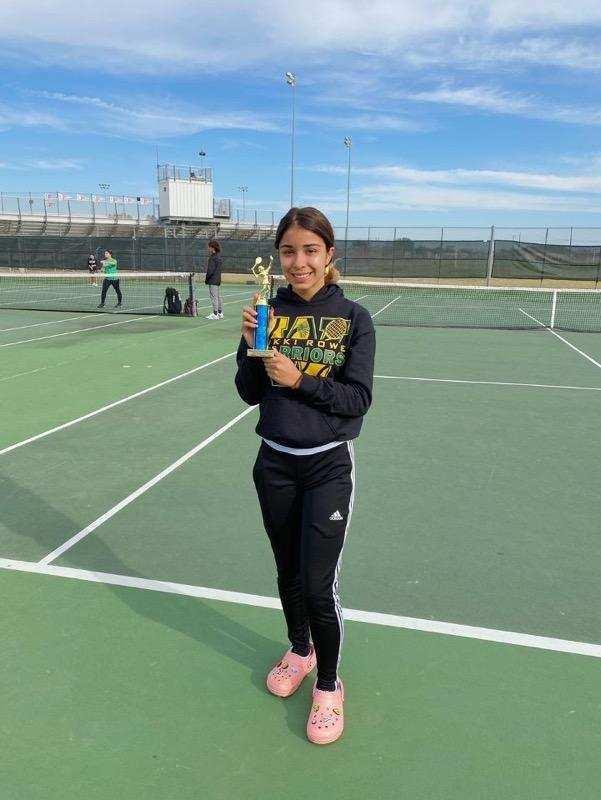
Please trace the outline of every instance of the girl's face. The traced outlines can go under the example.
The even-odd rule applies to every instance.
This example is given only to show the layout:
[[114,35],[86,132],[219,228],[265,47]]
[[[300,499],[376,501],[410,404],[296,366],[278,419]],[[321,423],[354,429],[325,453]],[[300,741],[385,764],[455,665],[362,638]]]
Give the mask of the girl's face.
[[111,257],[111,253],[107,250],[104,254],[105,259],[107,259]]
[[295,225],[287,229],[281,240],[278,251],[281,265],[286,279],[296,293],[305,300],[310,300],[325,284],[326,267],[330,264],[334,253],[334,248],[327,248],[325,242],[319,235]]

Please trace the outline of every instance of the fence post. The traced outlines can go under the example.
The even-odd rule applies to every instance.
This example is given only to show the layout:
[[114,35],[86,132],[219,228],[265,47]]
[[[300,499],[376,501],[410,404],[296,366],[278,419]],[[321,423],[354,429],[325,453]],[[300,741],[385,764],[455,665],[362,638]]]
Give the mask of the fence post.
[[486,281],[486,285],[490,287],[493,274],[493,269],[495,250],[495,227],[496,226],[492,225],[490,231],[490,235],[488,255],[487,266]]
[[542,286],[544,279],[544,273],[545,269],[548,241],[549,228],[547,226],[545,234],[545,239],[541,269],[540,285]]
[[395,227],[393,232],[392,253],[391,277],[393,280],[395,276],[395,264],[396,242],[397,228]]
[[167,228],[165,225],[164,230],[164,271],[168,271],[167,268],[167,257],[168,259],[167,252]]
[[440,282],[441,274],[441,269],[443,252],[444,232],[444,227],[441,227],[441,231],[439,248],[438,259],[438,273],[437,277],[439,283]]

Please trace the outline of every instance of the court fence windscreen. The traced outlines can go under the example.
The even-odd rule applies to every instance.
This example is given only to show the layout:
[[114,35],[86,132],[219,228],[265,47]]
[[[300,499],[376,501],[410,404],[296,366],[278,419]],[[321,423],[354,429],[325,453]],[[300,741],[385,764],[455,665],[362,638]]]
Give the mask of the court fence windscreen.
[[[552,281],[573,281],[596,287],[601,276],[601,228],[411,228],[335,228],[338,264],[345,277],[435,282],[499,283],[508,281],[544,285]],[[141,226],[126,232],[119,227],[94,228],[94,234],[82,235],[84,228],[74,223],[59,235],[46,231],[3,235],[0,230],[0,269],[85,270],[88,255],[108,248],[113,251],[122,270],[201,272],[207,267],[207,239],[216,235],[221,244],[225,272],[246,273],[258,255],[265,258],[274,253],[274,229],[243,227],[239,229],[200,228],[189,225],[161,225]]]

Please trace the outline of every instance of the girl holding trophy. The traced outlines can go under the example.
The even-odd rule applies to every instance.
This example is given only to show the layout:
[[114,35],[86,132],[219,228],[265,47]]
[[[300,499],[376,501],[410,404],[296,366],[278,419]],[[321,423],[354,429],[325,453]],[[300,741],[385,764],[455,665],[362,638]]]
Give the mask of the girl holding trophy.
[[[237,355],[236,385],[241,398],[249,404],[260,404],[260,418],[256,430],[262,439],[253,474],[265,526],[275,558],[278,586],[291,646],[267,675],[267,689],[274,695],[286,698],[297,690],[305,677],[317,666],[317,677],[307,724],[307,736],[313,743],[324,744],[338,740],[344,728],[344,687],[337,673],[343,637],[342,609],[337,589],[343,546],[353,510],[355,474],[353,442],[360,432],[363,417],[371,405],[375,340],[372,318],[363,307],[345,297],[337,282],[339,275],[334,265],[334,234],[331,224],[317,208],[292,208],[280,222],[274,241],[288,286],[280,289],[265,309],[264,291],[255,296],[256,306],[243,308],[242,336]],[[262,329],[263,321],[269,319],[269,330]]]

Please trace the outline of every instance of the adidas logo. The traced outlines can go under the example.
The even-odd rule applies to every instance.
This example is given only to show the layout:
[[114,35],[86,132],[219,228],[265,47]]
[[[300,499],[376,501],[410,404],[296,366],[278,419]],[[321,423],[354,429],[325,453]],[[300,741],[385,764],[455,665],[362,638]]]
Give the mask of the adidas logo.
[[334,521],[341,521],[343,518],[339,511],[337,509],[329,518],[329,520]]

